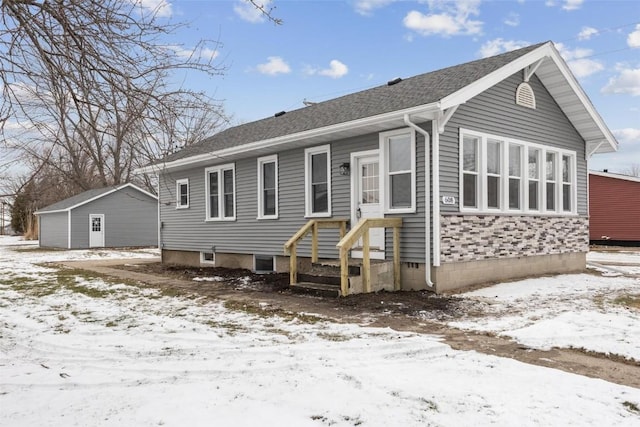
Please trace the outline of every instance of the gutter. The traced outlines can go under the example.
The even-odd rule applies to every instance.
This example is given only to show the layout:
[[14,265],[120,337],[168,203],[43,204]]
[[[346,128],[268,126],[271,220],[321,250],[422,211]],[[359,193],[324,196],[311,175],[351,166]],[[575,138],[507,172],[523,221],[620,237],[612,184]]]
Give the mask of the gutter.
[[[404,123],[425,137],[425,281],[428,287],[433,288],[434,284],[431,279],[431,224],[430,199],[430,175],[431,171],[430,162],[430,150],[429,150],[431,138],[428,132],[421,128],[411,121],[409,114],[404,114]],[[434,197],[434,210],[436,200]]]

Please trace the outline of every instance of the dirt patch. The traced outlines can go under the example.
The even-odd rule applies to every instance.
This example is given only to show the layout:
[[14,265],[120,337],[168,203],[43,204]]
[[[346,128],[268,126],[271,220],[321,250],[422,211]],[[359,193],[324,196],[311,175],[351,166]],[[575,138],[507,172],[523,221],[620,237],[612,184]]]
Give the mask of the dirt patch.
[[[460,297],[451,295],[447,296],[437,295],[433,292],[423,291],[389,292],[382,291],[375,293],[350,295],[346,298],[328,299],[332,307],[355,313],[368,313],[372,315],[404,315],[412,317],[420,317],[437,320],[451,320],[464,315],[468,317],[470,312],[467,301]],[[327,299],[294,294],[289,289],[289,273],[256,274],[247,269],[233,269],[217,267],[190,267],[157,263],[144,263],[146,264],[118,265],[112,267],[134,272],[170,277],[178,280],[189,281],[193,283],[193,292],[198,293],[206,292],[207,285],[224,288],[229,291],[237,290],[284,294],[299,298],[313,298],[319,302]]]

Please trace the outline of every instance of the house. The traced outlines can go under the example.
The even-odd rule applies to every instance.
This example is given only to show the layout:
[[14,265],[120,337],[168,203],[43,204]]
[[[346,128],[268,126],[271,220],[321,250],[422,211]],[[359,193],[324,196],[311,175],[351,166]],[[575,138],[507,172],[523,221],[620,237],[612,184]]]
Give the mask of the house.
[[[159,175],[161,245],[164,262],[198,265],[213,265],[290,272],[292,285],[301,284],[300,276],[331,260],[339,266],[340,295],[386,289],[428,289],[444,292],[482,283],[538,274],[584,270],[589,243],[587,201],[587,159],[594,154],[617,150],[617,142],[550,41],[503,54],[404,79],[394,79],[387,84],[224,130],[140,170]],[[357,269],[350,264],[360,259]]]
[[633,246],[640,246],[640,178],[613,173],[589,171],[589,205],[590,227],[590,243],[599,244]]
[[117,186],[89,190],[41,209],[35,213],[39,219],[39,246],[50,247],[72,249],[106,247],[158,246],[158,201],[156,196],[129,183]]

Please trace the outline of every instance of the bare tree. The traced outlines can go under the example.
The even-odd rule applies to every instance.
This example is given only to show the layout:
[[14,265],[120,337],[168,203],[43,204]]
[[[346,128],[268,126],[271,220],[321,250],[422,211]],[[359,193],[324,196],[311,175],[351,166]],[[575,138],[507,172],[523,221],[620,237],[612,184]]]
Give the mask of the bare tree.
[[[176,72],[200,72],[210,76],[218,76],[226,70],[215,60],[219,42],[205,39],[191,48],[165,41],[183,26],[159,17],[160,10],[146,10],[138,0],[0,0],[0,82],[3,94],[0,104],[0,124],[4,145],[28,156],[33,174],[46,170],[82,189],[125,182],[132,178],[132,170],[178,147],[186,145],[212,133],[228,122],[221,104],[203,94],[175,86],[171,81]],[[273,11],[252,0],[247,0],[276,24],[282,22],[270,15]]]
[[628,168],[623,171],[625,175],[636,177],[640,177],[640,164],[638,163],[632,163]]

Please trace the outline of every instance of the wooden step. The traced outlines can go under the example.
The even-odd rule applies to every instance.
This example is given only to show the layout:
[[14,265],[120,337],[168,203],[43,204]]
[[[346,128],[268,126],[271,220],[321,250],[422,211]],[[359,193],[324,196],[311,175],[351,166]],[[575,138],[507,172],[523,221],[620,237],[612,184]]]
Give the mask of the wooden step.
[[299,282],[290,285],[290,289],[295,292],[304,293],[325,297],[340,297],[340,286],[322,283],[303,282]]
[[324,273],[320,274],[302,273],[298,273],[298,282],[304,282],[315,283],[331,285],[336,286],[340,286],[341,280],[340,274],[338,271],[337,275],[333,274],[328,274]]

